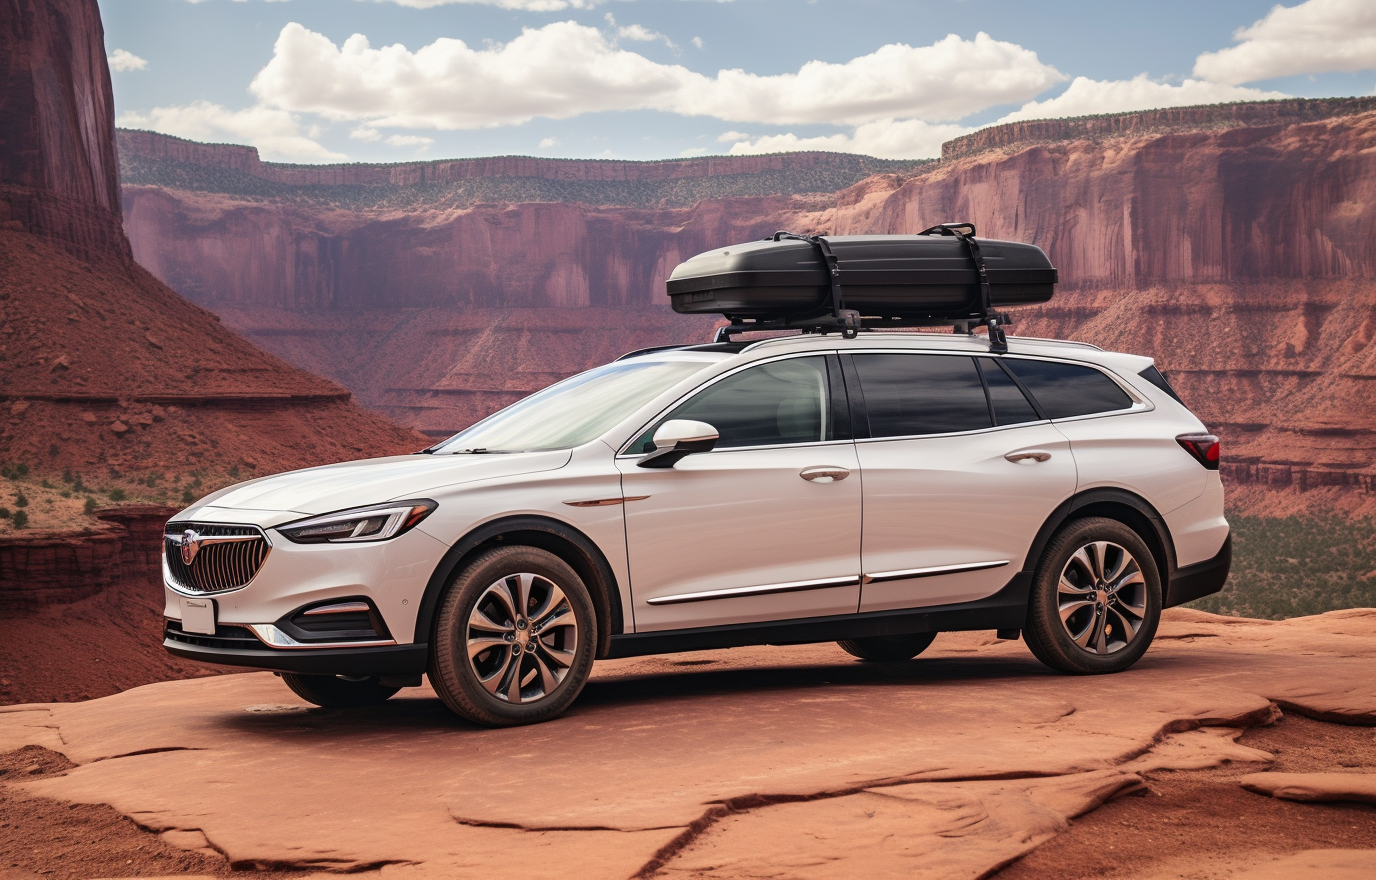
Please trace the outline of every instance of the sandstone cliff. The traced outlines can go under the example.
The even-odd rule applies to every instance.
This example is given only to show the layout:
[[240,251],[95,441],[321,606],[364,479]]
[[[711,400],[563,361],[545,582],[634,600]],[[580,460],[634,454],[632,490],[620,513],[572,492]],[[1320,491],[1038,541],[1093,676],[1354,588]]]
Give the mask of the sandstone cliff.
[[[359,185],[273,195],[213,187],[216,156],[158,136],[121,134],[122,161],[140,182],[125,181],[123,208],[136,255],[153,272],[269,349],[347,384],[368,404],[435,434],[452,430],[543,381],[596,363],[606,348],[629,349],[674,338],[702,339],[705,323],[674,318],[665,311],[662,281],[676,262],[700,250],[786,228],[803,231],[912,233],[943,219],[973,220],[983,235],[1033,241],[1046,249],[1061,270],[1062,290],[1053,304],[1022,313],[1016,332],[1074,337],[1152,355],[1174,375],[1199,414],[1226,434],[1232,479],[1272,494],[1278,487],[1375,489],[1376,420],[1361,402],[1371,379],[1376,238],[1376,113],[1369,98],[1193,108],[995,127],[951,144],[943,163],[882,171],[833,191],[756,181],[748,197],[718,198],[705,186],[691,204],[656,203],[607,188],[597,198],[458,202],[419,185],[362,200]],[[181,175],[154,182],[139,156],[177,156]],[[260,180],[289,170],[232,157]],[[507,159],[464,165],[508,174]],[[340,331],[349,345],[327,346],[323,333]],[[314,169],[315,181],[359,171]],[[586,163],[579,176],[603,174],[603,163]]]

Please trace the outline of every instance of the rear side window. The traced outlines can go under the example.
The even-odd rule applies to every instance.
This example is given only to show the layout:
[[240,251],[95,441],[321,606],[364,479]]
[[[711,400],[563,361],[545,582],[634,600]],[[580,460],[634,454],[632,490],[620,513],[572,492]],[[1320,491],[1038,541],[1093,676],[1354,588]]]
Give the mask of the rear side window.
[[1167,394],[1175,400],[1184,406],[1184,402],[1170,383],[1166,375],[1160,371],[1154,366],[1150,366],[1139,373],[1140,376]]
[[1038,421],[1040,417],[1026,397],[997,361],[991,358],[977,358],[984,376],[996,424],[1002,426]]
[[1002,361],[1017,377],[1033,396],[1040,407],[1053,420],[1126,409],[1132,405],[1132,400],[1118,385],[1101,372],[1091,367],[1061,363],[1008,358]]
[[869,420],[870,436],[875,438],[947,433],[991,428],[990,412],[980,377],[972,357],[912,354],[855,354],[853,358]]

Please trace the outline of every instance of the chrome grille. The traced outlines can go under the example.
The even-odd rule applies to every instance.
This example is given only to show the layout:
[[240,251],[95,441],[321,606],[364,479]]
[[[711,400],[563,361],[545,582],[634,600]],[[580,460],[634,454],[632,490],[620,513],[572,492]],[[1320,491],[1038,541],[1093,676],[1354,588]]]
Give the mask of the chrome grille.
[[[270,545],[262,531],[252,526],[186,522],[174,522],[167,525],[164,537],[164,555],[169,573],[176,584],[184,589],[200,593],[217,593],[239,588],[249,583],[260,569],[270,550]],[[192,531],[203,541],[189,566],[183,559],[181,543],[187,531]],[[216,543],[217,538],[240,539]]]

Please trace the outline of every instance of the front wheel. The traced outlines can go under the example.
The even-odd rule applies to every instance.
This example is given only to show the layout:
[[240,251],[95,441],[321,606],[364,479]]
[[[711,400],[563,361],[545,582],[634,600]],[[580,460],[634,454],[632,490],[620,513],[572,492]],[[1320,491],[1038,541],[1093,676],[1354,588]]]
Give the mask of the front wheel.
[[1071,674],[1096,674],[1117,672],[1128,668],[1144,654],[1153,639],[1161,614],[1162,588],[1158,567],[1147,545],[1135,531],[1118,520],[1094,517],[1072,522],[1060,530],[1049,543],[1035,575],[1024,634],[1032,654],[1052,669]]
[[466,719],[485,726],[503,727],[547,721],[561,714],[580,693],[590,674],[597,642],[597,624],[592,601],[585,584],[567,563],[545,550],[524,546],[509,546],[487,551],[469,563],[450,585],[439,607],[430,672],[431,683],[449,708]]
[[352,678],[322,675],[310,675],[282,672],[281,677],[290,689],[300,697],[319,706],[329,708],[353,708],[379,704],[389,699],[398,692],[400,688],[383,686],[377,678]]

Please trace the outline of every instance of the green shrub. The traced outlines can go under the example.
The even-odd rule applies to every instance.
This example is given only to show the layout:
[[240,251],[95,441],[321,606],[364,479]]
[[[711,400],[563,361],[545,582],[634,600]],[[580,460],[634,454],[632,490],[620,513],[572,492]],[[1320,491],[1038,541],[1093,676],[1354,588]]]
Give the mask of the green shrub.
[[0,506],[0,520],[6,520],[11,518],[12,514],[10,510],[6,507]]
[[85,499],[84,512],[87,515],[92,515],[97,509],[98,505],[95,499],[89,497]]
[[19,508],[23,508],[28,506],[29,500],[22,490],[16,491],[15,502],[15,506]]
[[119,502],[126,500],[127,496],[125,491],[120,488],[115,488],[108,491],[108,497],[112,500],[110,501]]
[[59,445],[55,443],[50,444],[48,451],[50,457],[56,458],[60,454],[61,450]]
[[63,482],[70,484],[74,482],[74,478],[73,473],[69,467],[63,470],[62,478]]
[[22,529],[27,527],[28,523],[28,516],[26,512],[21,510],[14,514],[12,522],[15,529]]
[[183,489],[181,497],[181,503],[188,505],[195,501],[195,497],[190,487]]

